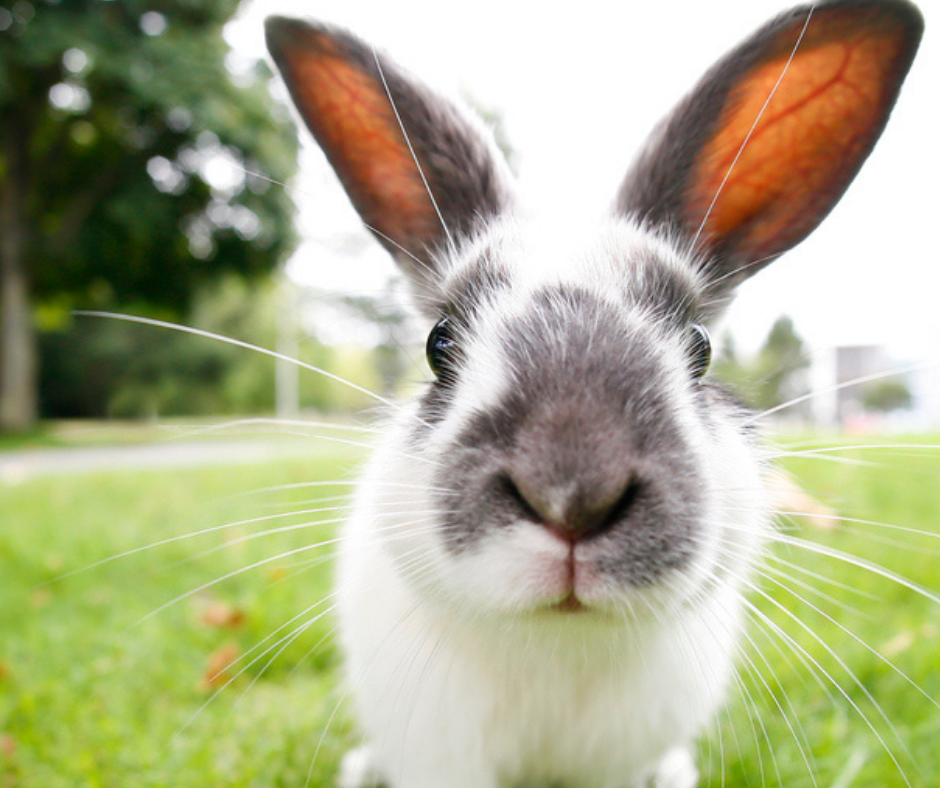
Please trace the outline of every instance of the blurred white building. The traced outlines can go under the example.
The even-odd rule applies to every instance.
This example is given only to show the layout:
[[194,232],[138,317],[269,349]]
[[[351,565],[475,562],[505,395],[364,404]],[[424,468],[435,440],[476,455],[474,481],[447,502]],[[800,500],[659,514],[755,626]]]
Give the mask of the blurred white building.
[[[811,374],[812,390],[816,393],[812,401],[812,417],[819,426],[857,432],[880,430],[917,431],[940,428],[940,353],[937,359],[912,362],[897,359],[883,345],[854,345],[838,347],[814,354]],[[911,394],[910,406],[887,412],[880,412],[866,404],[866,394],[872,387],[894,380],[904,385]]]

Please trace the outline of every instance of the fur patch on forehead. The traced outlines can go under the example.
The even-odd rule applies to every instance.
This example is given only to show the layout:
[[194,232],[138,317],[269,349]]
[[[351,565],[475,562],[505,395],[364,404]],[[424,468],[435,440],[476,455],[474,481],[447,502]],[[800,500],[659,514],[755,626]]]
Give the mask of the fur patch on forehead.
[[527,302],[532,295],[550,289],[587,291],[614,307],[630,307],[669,321],[685,324],[697,315],[704,285],[694,260],[660,237],[626,221],[617,221],[600,228],[589,228],[582,232],[570,228],[550,230],[544,227],[507,222],[473,244],[451,267],[444,286],[444,309],[469,324],[481,306],[500,299],[502,309],[508,305],[503,295],[511,291],[510,303],[518,305]]

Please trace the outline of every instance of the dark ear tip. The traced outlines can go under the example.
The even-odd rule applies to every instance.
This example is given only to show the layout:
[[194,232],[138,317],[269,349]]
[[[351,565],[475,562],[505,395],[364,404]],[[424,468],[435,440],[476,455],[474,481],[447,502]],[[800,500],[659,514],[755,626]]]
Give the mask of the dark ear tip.
[[298,20],[276,15],[267,17],[264,23],[266,42],[269,49],[274,50],[278,49],[292,36]]
[[323,35],[329,32],[326,27],[312,21],[277,15],[273,15],[266,18],[264,23],[266,43],[270,52],[275,55],[292,47],[303,46],[308,48],[313,47],[320,41]]
[[[909,41],[915,44],[921,39],[925,26],[925,22],[923,14],[919,7],[911,0],[854,0],[855,4],[861,9],[869,8],[880,14],[885,18],[891,19],[905,29]],[[851,9],[853,0],[849,0],[847,4]]]
[[925,21],[923,14],[920,8],[909,0],[885,0],[887,6],[894,10],[913,36],[919,39],[924,31]]

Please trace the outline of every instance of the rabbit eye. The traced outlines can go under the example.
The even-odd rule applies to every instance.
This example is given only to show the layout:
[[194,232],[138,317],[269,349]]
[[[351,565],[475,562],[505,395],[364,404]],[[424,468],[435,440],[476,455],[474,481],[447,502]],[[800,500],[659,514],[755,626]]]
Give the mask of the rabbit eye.
[[691,372],[697,378],[703,376],[710,366],[712,353],[710,336],[706,328],[700,324],[693,324],[690,330],[690,342]]
[[447,374],[452,363],[455,343],[453,337],[449,318],[445,316],[432,329],[427,340],[426,353],[429,366],[436,377],[440,379]]

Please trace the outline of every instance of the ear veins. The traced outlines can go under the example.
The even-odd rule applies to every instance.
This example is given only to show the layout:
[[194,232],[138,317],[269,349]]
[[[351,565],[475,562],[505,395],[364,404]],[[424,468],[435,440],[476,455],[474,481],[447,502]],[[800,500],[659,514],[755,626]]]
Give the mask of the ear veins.
[[[345,188],[364,219],[406,246],[412,239],[431,236],[435,232],[437,218],[429,207],[424,185],[415,174],[415,163],[389,105],[389,97],[378,89],[375,79],[346,60],[341,53],[326,51],[332,42],[326,41],[321,52],[309,51],[302,57],[292,58],[288,64],[298,105],[304,108],[305,120],[326,153]],[[392,234],[383,218],[391,211],[401,219]]]
[[[853,176],[884,123],[891,103],[894,65],[903,53],[905,39],[894,30],[848,30],[834,40],[818,40],[833,36],[832,23],[806,39],[782,81],[779,77],[790,52],[778,45],[768,63],[757,66],[738,87],[732,102],[717,125],[717,133],[702,152],[692,183],[698,184],[686,208],[690,217],[704,216],[715,200],[705,225],[706,237],[725,239],[732,249],[743,243],[750,259],[800,241],[818,222],[819,216],[809,206],[826,212]],[[767,102],[766,110],[757,124],[753,122]],[[781,81],[769,102],[767,97]]]

